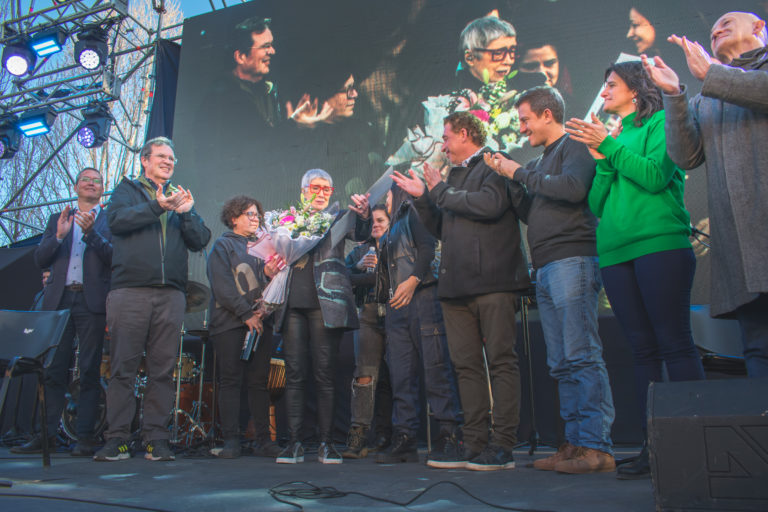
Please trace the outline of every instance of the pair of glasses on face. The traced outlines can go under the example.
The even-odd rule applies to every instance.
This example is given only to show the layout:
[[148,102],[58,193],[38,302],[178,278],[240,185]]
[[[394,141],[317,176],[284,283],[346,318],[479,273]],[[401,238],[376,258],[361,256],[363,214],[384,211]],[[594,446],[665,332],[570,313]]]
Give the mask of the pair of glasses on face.
[[95,185],[99,185],[103,183],[103,180],[100,178],[81,177],[78,181],[85,183],[91,183]]
[[326,186],[314,185],[310,185],[306,188],[308,188],[309,192],[313,194],[318,194],[322,193],[326,195],[330,195],[334,192],[335,188],[334,187]]
[[259,213],[257,212],[252,212],[248,211],[243,213],[250,221],[258,221],[260,220]]
[[538,71],[540,67],[549,68],[553,67],[559,61],[555,58],[543,61],[540,63],[537,61],[523,62],[519,64],[520,69],[524,71],[531,72]]
[[162,160],[168,161],[174,164],[178,163],[178,161],[174,156],[154,154],[150,156],[153,156],[157,158],[157,159]]
[[352,98],[354,97],[353,90],[355,94],[357,91],[354,83],[351,85],[343,88],[338,91],[338,93],[342,93],[346,94],[347,98]]
[[507,54],[513,59],[515,58],[517,46],[508,46],[510,47],[496,49],[478,48],[472,51],[486,53],[490,54],[491,60],[494,62],[498,62],[504,60]]

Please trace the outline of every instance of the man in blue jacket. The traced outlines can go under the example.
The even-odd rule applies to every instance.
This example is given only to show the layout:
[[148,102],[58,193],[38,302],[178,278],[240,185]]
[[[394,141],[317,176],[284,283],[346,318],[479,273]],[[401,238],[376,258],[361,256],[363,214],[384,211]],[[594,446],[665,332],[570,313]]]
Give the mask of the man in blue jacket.
[[140,154],[144,172],[135,180],[123,179],[114,191],[107,209],[107,218],[113,235],[114,253],[112,272],[112,288],[107,301],[107,321],[111,336],[111,375],[107,392],[107,419],[109,427],[105,433],[106,445],[93,456],[96,461],[114,461],[129,458],[128,441],[135,408],[134,388],[136,376],[144,351],[148,378],[144,397],[142,438],[146,448],[145,458],[152,460],[171,460],[175,458],[168,444],[169,431],[167,427],[174,397],[172,372],[175,362],[186,303],[185,297],[188,269],[188,250],[201,251],[210,240],[211,234],[193,208],[194,200],[190,191],[169,184],[176,163],[172,141],[159,136],[145,143]]

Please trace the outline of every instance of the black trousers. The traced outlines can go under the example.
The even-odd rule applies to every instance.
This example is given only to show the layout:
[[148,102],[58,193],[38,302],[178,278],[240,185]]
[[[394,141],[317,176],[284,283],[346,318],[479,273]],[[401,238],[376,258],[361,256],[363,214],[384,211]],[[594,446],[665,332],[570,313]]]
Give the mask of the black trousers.
[[289,308],[286,314],[283,335],[283,350],[286,367],[286,390],[285,394],[290,437],[294,441],[301,440],[301,431],[303,423],[305,399],[305,387],[309,373],[309,360],[311,355],[317,399],[318,427],[321,442],[331,442],[335,402],[334,378],[338,348],[344,329],[333,329],[325,327],[320,309]]
[[270,400],[267,385],[273,348],[273,339],[270,327],[265,326],[265,330],[250,361],[246,362],[240,359],[244,337],[249,330],[245,326],[228,330],[212,336],[217,368],[219,411],[224,439],[238,439],[240,434],[239,423],[242,385],[244,380],[247,388],[248,405],[258,439],[265,439],[269,437],[269,410]]
[[80,392],[77,417],[76,433],[79,439],[88,439],[94,437],[94,432],[101,390],[100,377],[100,369],[106,321],[105,314],[93,314],[88,310],[83,293],[65,290],[58,309],[70,309],[71,315],[53,360],[45,374],[45,387],[47,407],[47,427],[49,436],[55,435],[63,411],[66,405],[66,395],[69,379],[69,372],[74,351],[74,339],[77,334],[79,348]]

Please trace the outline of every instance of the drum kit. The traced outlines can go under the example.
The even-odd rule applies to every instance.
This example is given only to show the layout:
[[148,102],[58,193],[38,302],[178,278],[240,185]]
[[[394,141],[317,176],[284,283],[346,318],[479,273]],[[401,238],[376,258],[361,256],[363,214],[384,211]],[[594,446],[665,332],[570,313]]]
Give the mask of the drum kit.
[[[204,320],[203,329],[186,330],[182,327],[180,335],[179,352],[173,374],[175,389],[175,397],[170,426],[172,445],[189,447],[204,441],[214,442],[220,432],[216,414],[216,384],[215,355],[211,380],[206,380],[206,350],[209,344],[209,333]],[[73,441],[77,441],[76,429],[77,407],[79,400],[79,386],[78,363],[72,370],[73,376],[67,392],[67,405],[62,413],[61,426],[63,433]],[[194,313],[206,311],[210,300],[210,290],[204,285],[190,280],[187,287],[187,304],[185,313]],[[104,354],[101,365],[101,392],[98,406],[95,433],[98,438],[106,428],[106,394],[107,382],[110,376],[110,355]],[[282,359],[272,357],[268,385],[272,402],[280,397],[285,387],[285,365]],[[134,392],[136,399],[136,410],[132,430],[138,431],[142,422],[143,401],[147,380],[143,359],[136,377]],[[199,359],[190,351],[190,344],[196,342],[195,338],[200,338],[201,344]],[[270,407],[270,422],[274,438],[274,408]]]

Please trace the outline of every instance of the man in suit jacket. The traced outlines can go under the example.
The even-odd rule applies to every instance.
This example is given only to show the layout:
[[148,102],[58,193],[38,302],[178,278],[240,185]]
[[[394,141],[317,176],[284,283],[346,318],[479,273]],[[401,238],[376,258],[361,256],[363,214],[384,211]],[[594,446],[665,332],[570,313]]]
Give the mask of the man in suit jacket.
[[[71,452],[72,456],[92,456],[95,450],[94,430],[100,392],[100,368],[105,327],[105,304],[110,285],[112,250],[111,236],[106,217],[99,202],[104,190],[102,177],[96,169],[86,167],[77,175],[74,187],[77,198],[77,207],[72,209],[68,204],[61,213],[51,215],[39,246],[34,255],[38,267],[51,269],[42,303],[42,310],[71,309],[70,319],[54,358],[46,373],[45,382],[49,444],[55,448],[55,433],[65,404],[69,370],[73,354],[75,333],[77,333],[79,348],[80,396],[77,413],[76,433],[79,441]],[[39,435],[26,444],[14,449],[14,453],[36,453],[42,450],[42,440]]]

